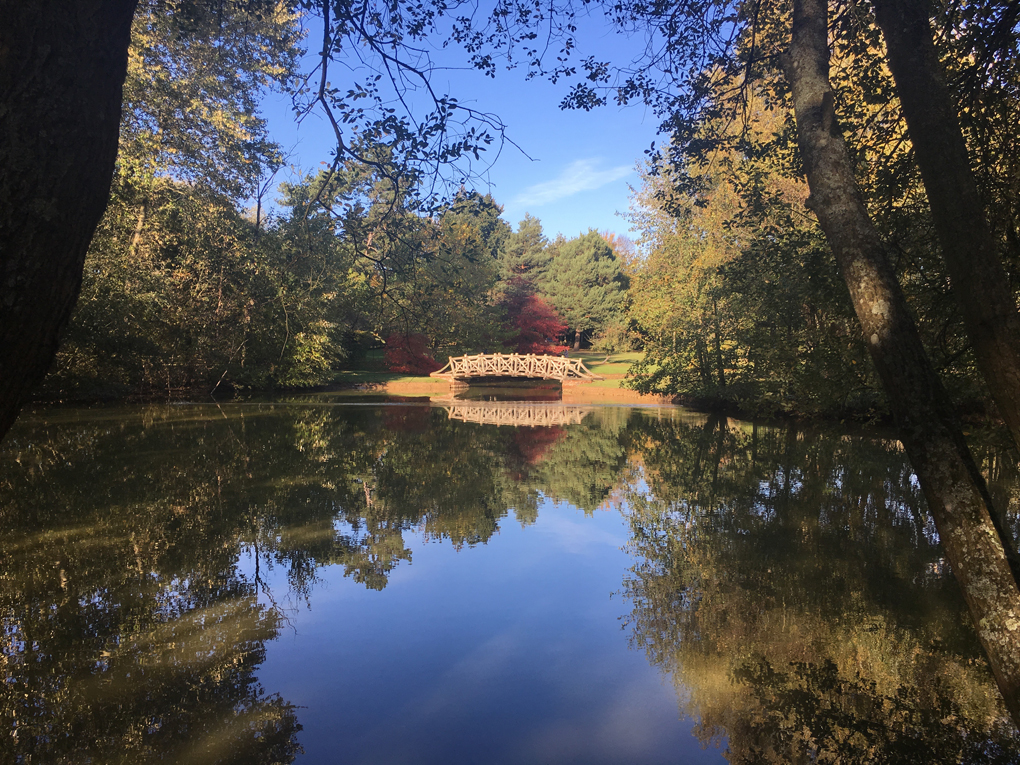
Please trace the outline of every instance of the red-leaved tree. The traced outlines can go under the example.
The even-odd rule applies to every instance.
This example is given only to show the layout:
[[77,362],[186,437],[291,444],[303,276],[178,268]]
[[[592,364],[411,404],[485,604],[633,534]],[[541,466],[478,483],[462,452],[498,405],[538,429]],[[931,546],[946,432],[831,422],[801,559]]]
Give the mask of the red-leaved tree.
[[557,337],[567,329],[567,325],[550,305],[534,293],[530,283],[522,279],[514,279],[505,293],[500,303],[506,312],[511,325],[512,333],[510,343],[518,353],[551,354],[561,354],[567,347],[556,343]]
[[387,337],[384,356],[389,371],[417,375],[426,375],[443,367],[428,352],[428,339],[425,335],[418,333],[412,334],[395,334]]

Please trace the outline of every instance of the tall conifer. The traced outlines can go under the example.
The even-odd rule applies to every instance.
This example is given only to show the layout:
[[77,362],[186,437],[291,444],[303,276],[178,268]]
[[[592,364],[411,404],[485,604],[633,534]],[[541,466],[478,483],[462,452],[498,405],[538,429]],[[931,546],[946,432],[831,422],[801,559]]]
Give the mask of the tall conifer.
[[557,255],[551,262],[548,274],[542,285],[542,291],[574,332],[574,348],[578,349],[583,335],[590,336],[623,314],[627,296],[627,280],[612,249],[597,231],[590,229],[587,234],[568,241],[561,246]]

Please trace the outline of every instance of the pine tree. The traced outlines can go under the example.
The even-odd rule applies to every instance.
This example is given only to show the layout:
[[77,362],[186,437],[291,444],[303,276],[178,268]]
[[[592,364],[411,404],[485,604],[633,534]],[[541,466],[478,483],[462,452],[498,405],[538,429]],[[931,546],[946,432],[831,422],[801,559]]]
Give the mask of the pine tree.
[[542,279],[548,269],[551,257],[547,249],[548,242],[543,232],[541,220],[526,213],[516,231],[507,238],[500,253],[500,279],[505,282],[510,282],[516,279],[524,279],[534,286]]
[[546,278],[541,282],[541,290],[574,332],[574,348],[578,349],[584,334],[590,336],[620,316],[626,307],[628,282],[612,249],[598,232],[592,229],[587,234],[565,242],[551,263]]

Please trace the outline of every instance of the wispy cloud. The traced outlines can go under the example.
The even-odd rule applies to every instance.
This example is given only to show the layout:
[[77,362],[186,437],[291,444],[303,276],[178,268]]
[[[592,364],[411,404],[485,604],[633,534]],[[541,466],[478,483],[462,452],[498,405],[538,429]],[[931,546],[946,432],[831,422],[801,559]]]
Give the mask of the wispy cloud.
[[605,169],[597,169],[602,162],[600,158],[576,160],[568,166],[554,179],[533,185],[527,188],[511,201],[514,206],[524,207],[541,205],[568,197],[583,191],[594,190],[607,184],[625,177],[634,171],[633,166],[623,165]]

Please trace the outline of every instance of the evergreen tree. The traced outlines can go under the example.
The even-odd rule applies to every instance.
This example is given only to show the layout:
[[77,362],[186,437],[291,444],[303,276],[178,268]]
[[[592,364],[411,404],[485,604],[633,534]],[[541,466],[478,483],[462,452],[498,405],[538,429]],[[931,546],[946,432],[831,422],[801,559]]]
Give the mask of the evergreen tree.
[[626,307],[628,282],[612,249],[599,233],[593,229],[586,234],[561,244],[557,256],[552,259],[547,277],[542,281],[542,291],[574,332],[574,348],[579,349],[583,334],[590,336],[621,316]]
[[513,233],[511,228],[500,216],[502,208],[490,194],[482,194],[462,188],[448,209],[443,215],[445,220],[453,220],[470,225],[476,229],[482,240],[484,249],[494,259],[499,259]]
[[502,281],[509,282],[515,279],[525,279],[534,286],[543,277],[548,269],[551,257],[547,249],[548,242],[543,232],[541,220],[527,213],[518,225],[517,231],[510,234],[500,252],[500,277]]

